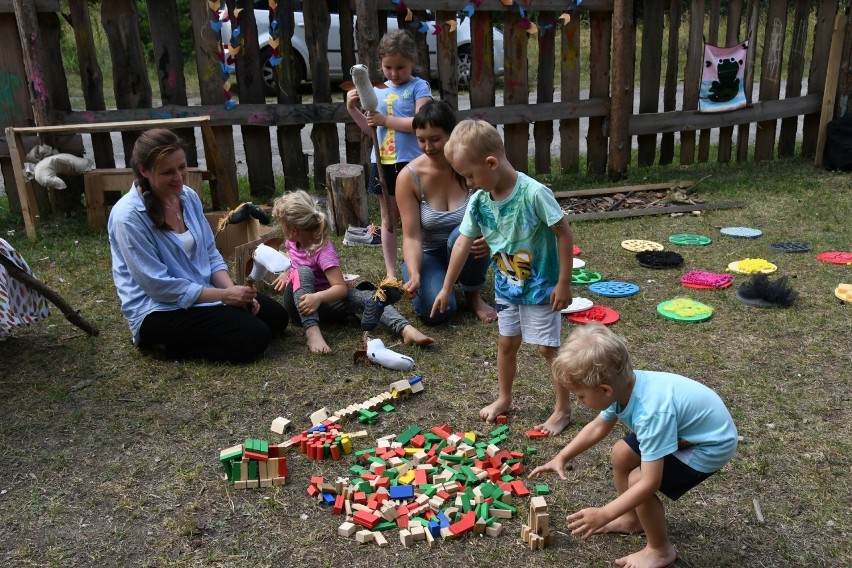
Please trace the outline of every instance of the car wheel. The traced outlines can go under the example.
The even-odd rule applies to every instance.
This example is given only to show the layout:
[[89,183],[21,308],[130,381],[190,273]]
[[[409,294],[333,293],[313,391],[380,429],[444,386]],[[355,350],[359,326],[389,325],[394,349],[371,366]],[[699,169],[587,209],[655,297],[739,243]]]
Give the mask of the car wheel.
[[[262,76],[265,96],[277,96],[278,90],[277,73],[270,60],[273,52],[271,48],[267,48],[261,52],[262,66]],[[305,69],[305,65],[297,55],[294,71],[294,81],[297,89],[305,79],[306,74]]]
[[469,89],[471,80],[472,58],[469,45],[468,45],[458,47],[458,85],[459,89]]

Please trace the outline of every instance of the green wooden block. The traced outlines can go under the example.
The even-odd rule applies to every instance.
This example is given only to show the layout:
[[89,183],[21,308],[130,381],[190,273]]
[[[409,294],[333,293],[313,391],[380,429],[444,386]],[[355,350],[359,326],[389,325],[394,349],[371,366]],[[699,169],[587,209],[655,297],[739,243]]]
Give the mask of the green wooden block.
[[250,460],[248,463],[248,480],[259,480],[258,462],[255,460]]
[[429,528],[429,521],[424,518],[417,516],[411,518],[409,522],[416,522],[420,524],[425,528]]
[[489,433],[489,435],[493,438],[501,435],[509,430],[509,426],[505,424],[496,428]]
[[537,454],[537,448],[535,447],[528,447],[525,453],[528,455],[533,455]]
[[375,531],[385,531],[398,528],[397,523],[389,521],[385,521],[376,525],[372,530]]
[[381,407],[384,412],[391,412],[395,410],[395,408],[394,406],[390,404],[387,404]]
[[550,490],[547,484],[537,484],[536,483],[535,488],[537,495],[548,495],[550,494]]
[[411,425],[402,433],[395,439],[395,441],[404,445],[408,444],[412,438],[421,432],[421,429],[416,425]]
[[497,499],[495,499],[492,504],[494,508],[506,510],[510,511],[513,515],[517,512],[517,508],[511,505],[505,503]]

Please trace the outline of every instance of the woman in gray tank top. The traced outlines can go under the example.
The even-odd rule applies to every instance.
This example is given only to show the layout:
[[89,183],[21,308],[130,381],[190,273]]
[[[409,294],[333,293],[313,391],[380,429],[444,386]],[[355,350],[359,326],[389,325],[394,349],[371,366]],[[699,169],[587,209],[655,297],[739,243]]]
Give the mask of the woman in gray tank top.
[[[458,229],[466,210],[471,191],[467,186],[465,179],[454,171],[445,158],[443,148],[456,124],[454,112],[446,102],[432,101],[426,103],[414,117],[413,125],[418,143],[424,154],[413,160],[397,176],[396,196],[402,222],[403,242],[403,257],[402,272],[406,290],[411,294],[416,294],[413,300],[415,312],[425,324],[438,324],[447,321],[455,314],[457,308],[455,298],[451,296],[449,310],[430,316],[434,300],[440,291],[447,271],[451,250],[459,234]],[[480,292],[486,281],[486,274],[490,262],[487,245],[481,237],[474,244],[473,251],[466,262],[457,282],[469,306],[481,321],[490,322],[496,320],[496,311],[481,298]]]

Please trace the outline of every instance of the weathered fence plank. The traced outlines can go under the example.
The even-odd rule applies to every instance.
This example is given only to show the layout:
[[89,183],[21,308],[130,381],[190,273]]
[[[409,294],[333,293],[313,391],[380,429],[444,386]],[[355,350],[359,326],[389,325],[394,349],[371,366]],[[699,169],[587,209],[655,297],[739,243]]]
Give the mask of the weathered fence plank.
[[[792,34],[790,44],[790,57],[787,70],[785,98],[789,98],[801,96],[801,91],[804,68],[805,47],[807,39],[808,16],[810,4],[809,0],[797,0],[793,17]],[[778,145],[778,156],[793,156],[795,152],[796,138],[798,127],[798,117],[790,117],[782,121],[780,131]]]
[[[504,104],[508,107],[516,104],[519,108],[528,104],[529,89],[528,84],[528,73],[527,46],[528,34],[520,25],[521,18],[517,12],[506,13],[504,40],[505,53],[510,56],[504,60],[505,74]],[[528,152],[529,124],[504,124],[504,143],[508,160],[517,171],[528,172]]]
[[633,0],[615,0],[615,9],[613,19],[613,59],[618,62],[613,71],[611,91],[610,135],[609,148],[610,155],[608,173],[610,180],[617,180],[625,177],[631,154],[631,138],[629,134],[629,119],[633,109],[633,88],[635,53],[635,35],[633,17]]
[[[572,17],[567,25],[562,26],[561,39],[562,46],[560,62],[561,76],[561,91],[562,101],[578,101],[580,92],[580,17]],[[575,172],[579,170],[579,153],[580,127],[578,119],[563,118],[559,121],[560,135],[560,167],[562,173]]]
[[[705,7],[705,0],[693,0],[690,9],[690,22],[689,41],[685,66],[683,92],[683,103],[682,107],[684,111],[690,111],[698,108],[699,86],[702,69],[701,61],[703,60],[703,31]],[[687,166],[695,162],[696,132],[691,130],[680,132],[681,144],[680,163]]]
[[457,35],[455,30],[450,30],[445,22],[450,21],[455,22],[455,11],[439,11],[435,13],[436,19],[436,25],[442,26],[443,30],[437,37],[437,49],[438,59],[437,64],[440,81],[440,90],[441,98],[453,108],[458,110],[458,89],[459,83],[457,62],[458,58]]
[[[612,20],[612,14],[608,12],[592,12],[590,16],[590,52],[589,57],[590,79],[589,98],[609,97],[610,52]],[[607,157],[607,141],[604,131],[604,117],[591,117],[589,121],[587,137],[587,173],[594,176],[603,176],[606,171]]]
[[[664,14],[664,0],[643,0],[643,19],[641,57],[639,77],[639,101],[638,112],[641,114],[658,112],[660,100],[659,94],[661,73]],[[639,166],[648,166],[653,165],[656,155],[656,148],[657,134],[649,134],[638,138],[638,153],[637,160]]]
[[[816,16],[816,23],[813,34],[814,39],[813,52],[808,80],[808,94],[821,94],[825,84],[834,19],[838,6],[838,0],[819,0]],[[803,156],[814,157],[816,149],[820,118],[820,113],[816,112],[805,116],[803,122],[803,130],[801,151]]]
[[[306,29],[306,39],[311,61],[312,85],[314,100],[320,103],[330,103],[332,99],[327,55],[328,49],[328,37],[330,26],[330,16],[327,5],[322,2],[309,2],[303,6]],[[336,126],[328,124],[314,126],[311,133],[311,138],[314,148],[314,183],[316,188],[322,187],[325,183],[324,173],[329,165],[340,162],[339,149],[339,140]]]
[[[676,110],[678,79],[679,43],[680,22],[683,6],[683,0],[671,0],[669,12],[669,32],[667,40],[667,55],[663,104],[663,112],[670,112]],[[674,157],[674,133],[663,133],[661,137],[659,164],[664,165],[672,164]]]
[[[747,37],[749,42],[748,46],[746,68],[744,76],[744,83],[746,99],[748,103],[752,103],[752,91],[755,65],[756,67],[755,58],[757,43],[757,37],[760,14],[760,0],[749,0],[747,11],[748,16],[747,25]],[[737,138],[737,162],[745,162],[748,156],[750,123],[739,124]]]
[[[731,0],[728,4],[728,12],[726,26],[726,46],[731,46],[741,42],[740,29],[740,23],[742,11],[742,0]],[[730,162],[732,149],[732,144],[733,126],[721,127],[719,132],[718,147],[718,162],[722,163],[726,163]]]
[[494,42],[492,28],[492,17],[491,12],[480,11],[476,12],[471,20],[472,44],[477,47],[471,50],[471,69],[470,100],[472,108],[493,107],[496,99],[495,88],[494,51]]
[[[539,56],[537,80],[537,103],[553,103],[555,59],[555,33],[550,32],[538,35],[539,45]],[[536,121],[533,128],[535,145],[534,154],[534,165],[536,174],[551,173],[551,147],[553,140],[553,120]],[[538,26],[554,26],[556,22],[556,14],[552,12],[540,12]]]
[[[720,0],[711,0],[710,14],[706,36],[707,43],[714,45],[718,45],[720,17]],[[698,162],[703,163],[709,160],[711,129],[703,129],[699,132],[698,155]],[[703,49],[702,51],[702,60],[703,58]]]
[[[766,29],[764,40],[759,96],[761,101],[778,100],[780,93],[781,72],[783,61],[784,42],[787,16],[786,0],[771,0],[768,7]],[[771,160],[773,156],[776,126],[776,120],[769,120],[758,123],[757,127],[754,157],[755,161]]]

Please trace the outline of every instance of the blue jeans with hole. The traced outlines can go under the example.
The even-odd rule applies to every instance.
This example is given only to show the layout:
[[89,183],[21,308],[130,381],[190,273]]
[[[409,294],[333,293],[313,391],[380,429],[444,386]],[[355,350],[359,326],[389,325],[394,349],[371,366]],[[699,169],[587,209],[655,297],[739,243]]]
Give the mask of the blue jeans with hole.
[[[449,300],[449,308],[445,313],[437,312],[434,317],[429,317],[436,297],[441,290],[446,276],[452,249],[460,233],[457,226],[450,235],[446,248],[428,252],[424,251],[421,264],[420,285],[417,295],[412,301],[415,313],[425,324],[434,325],[444,323],[453,317],[457,310],[457,305],[455,295],[451,294]],[[485,284],[487,271],[490,264],[490,257],[476,258],[471,254],[468,258],[456,282],[464,292],[480,290]],[[403,260],[402,271],[404,281],[409,280],[409,274],[406,266]]]

